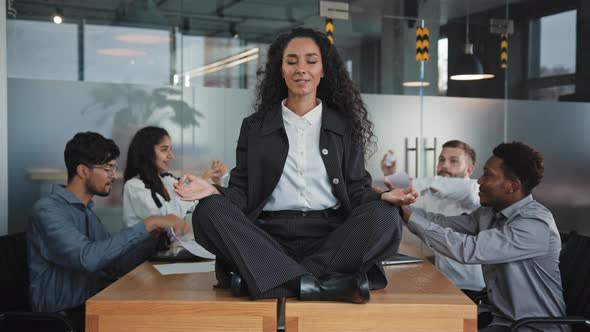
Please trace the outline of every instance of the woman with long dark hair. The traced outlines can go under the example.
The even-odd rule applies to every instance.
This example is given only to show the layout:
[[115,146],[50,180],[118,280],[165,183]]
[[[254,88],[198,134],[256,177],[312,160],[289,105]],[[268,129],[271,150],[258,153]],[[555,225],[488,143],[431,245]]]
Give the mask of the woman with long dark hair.
[[[257,88],[256,112],[243,120],[236,151],[236,166],[232,171],[228,188],[213,186],[199,178],[189,175],[182,177],[190,183],[175,188],[184,200],[201,199],[193,215],[193,225],[198,229],[197,242],[217,256],[216,269],[219,287],[229,287],[235,296],[246,295],[255,298],[297,296],[302,300],[333,300],[361,303],[369,300],[369,289],[384,288],[387,283],[380,260],[397,251],[401,235],[401,221],[399,208],[382,201],[380,196],[371,190],[371,176],[365,169],[365,153],[373,141],[372,124],[367,118],[367,110],[346,71],[336,49],[323,33],[308,29],[296,29],[277,38],[269,48],[268,59]],[[409,204],[415,200],[415,191],[398,189],[381,194],[398,203]]]
[[[171,140],[167,131],[159,127],[149,126],[141,129],[135,134],[130,143],[128,150],[127,162],[124,173],[123,210],[125,224],[129,227],[152,215],[162,215],[173,214],[182,218],[193,209],[195,203],[181,200],[174,190],[174,185],[179,180],[168,172],[170,163],[174,157]],[[205,171],[204,175],[211,178],[214,183],[219,184],[226,171],[225,165],[220,161],[215,160],[210,168]]]

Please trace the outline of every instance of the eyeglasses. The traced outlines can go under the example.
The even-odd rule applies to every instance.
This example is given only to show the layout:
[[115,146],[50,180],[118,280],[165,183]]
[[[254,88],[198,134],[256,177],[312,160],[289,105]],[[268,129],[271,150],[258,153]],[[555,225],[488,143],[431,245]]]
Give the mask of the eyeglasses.
[[116,175],[118,169],[117,165],[107,164],[103,165],[87,166],[90,168],[96,168],[101,169],[110,176]]

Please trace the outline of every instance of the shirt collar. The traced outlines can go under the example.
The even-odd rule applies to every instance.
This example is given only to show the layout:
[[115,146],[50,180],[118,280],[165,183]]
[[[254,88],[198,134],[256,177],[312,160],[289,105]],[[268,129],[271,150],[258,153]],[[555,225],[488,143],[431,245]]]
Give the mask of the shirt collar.
[[[70,204],[77,204],[84,205],[84,203],[76,196],[62,185],[53,185],[52,190],[52,194],[54,194],[63,199]],[[93,208],[94,204],[92,200],[88,203],[87,207],[89,208]]]
[[532,195],[530,193],[529,195],[525,197],[519,201],[509,206],[496,214],[496,217],[504,216],[506,219],[510,219],[518,210],[528,203],[532,201],[533,201]]
[[302,120],[309,125],[312,125],[321,123],[322,115],[322,103],[320,99],[317,100],[318,105],[301,117],[296,114],[292,111],[286,106],[286,98],[281,103],[283,119],[286,123],[291,124],[298,122],[302,122]]

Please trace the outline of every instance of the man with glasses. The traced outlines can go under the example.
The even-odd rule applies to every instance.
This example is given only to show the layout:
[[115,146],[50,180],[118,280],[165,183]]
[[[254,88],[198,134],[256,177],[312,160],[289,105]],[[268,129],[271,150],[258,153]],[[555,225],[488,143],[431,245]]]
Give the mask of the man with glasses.
[[126,273],[147,259],[155,252],[157,241],[156,236],[149,235],[172,227],[177,231],[190,231],[188,225],[181,219],[173,215],[151,217],[114,235],[109,234],[94,212],[92,198],[96,195],[104,197],[109,195],[117,176],[116,172],[117,168],[116,160],[120,153],[114,141],[96,133],[86,132],[77,134],[67,143],[64,153],[68,176],[67,186],[55,185],[50,196],[41,199],[35,204],[28,226],[28,252],[31,298],[32,308],[36,311],[55,312],[64,311],[78,329],[83,331],[84,317],[84,304],[86,300],[97,293],[116,278]]

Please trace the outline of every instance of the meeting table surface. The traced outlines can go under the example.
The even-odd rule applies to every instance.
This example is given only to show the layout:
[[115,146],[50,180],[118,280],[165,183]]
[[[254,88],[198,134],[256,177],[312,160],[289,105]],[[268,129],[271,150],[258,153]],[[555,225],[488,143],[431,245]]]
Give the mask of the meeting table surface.
[[275,299],[253,300],[233,297],[228,290],[212,288],[216,281],[214,272],[162,275],[153,265],[158,263],[145,262],[86,302],[86,330],[92,332],[127,331],[276,331],[278,327],[291,331],[477,331],[477,309],[475,304],[468,298],[428,261],[418,263],[384,266],[389,282],[386,289],[371,291],[371,300],[365,304],[356,304],[337,302],[305,302],[290,298],[279,305],[280,300]]

